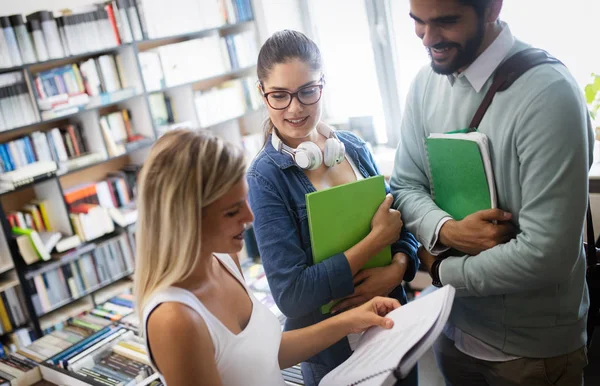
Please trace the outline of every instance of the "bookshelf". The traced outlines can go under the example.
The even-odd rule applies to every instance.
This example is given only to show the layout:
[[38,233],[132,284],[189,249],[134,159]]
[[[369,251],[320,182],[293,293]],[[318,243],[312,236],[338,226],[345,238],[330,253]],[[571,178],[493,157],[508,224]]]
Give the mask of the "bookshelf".
[[[35,203],[43,202],[49,227],[66,238],[79,235],[67,197],[72,190],[86,184],[97,184],[114,177],[115,173],[131,165],[141,165],[153,143],[165,132],[176,126],[209,129],[228,140],[250,149],[257,146],[244,146],[244,139],[260,131],[264,112],[253,81],[256,73],[255,61],[258,54],[258,34],[252,3],[248,0],[249,8],[225,15],[219,20],[205,20],[189,25],[204,26],[195,30],[170,29],[177,33],[161,35],[149,12],[140,10],[142,0],[135,5],[140,22],[143,18],[141,38],[120,39],[119,44],[52,59],[0,69],[0,90],[4,81],[28,90],[19,102],[30,103],[33,112],[23,124],[9,125],[0,119],[0,225],[0,294],[12,287],[21,291],[20,302],[27,319],[24,324],[14,323],[8,332],[0,322],[0,340],[4,340],[18,328],[28,327],[33,338],[39,338],[54,325],[98,304],[130,287],[133,269],[125,269],[77,291],[70,282],[64,267],[79,263],[86,254],[94,259],[100,246],[118,239],[127,241],[129,246],[119,243],[120,257],[128,247],[134,253],[134,224],[123,226],[113,224],[112,230],[90,240],[83,240],[79,246],[62,254],[53,253],[50,260],[27,263],[18,238],[13,232],[14,214]],[[33,278],[54,270],[67,285],[62,298],[48,299],[42,309]],[[18,174],[12,187],[1,178],[43,162],[38,141],[47,141],[51,159],[57,168],[20,178]],[[126,134],[119,139],[114,125],[122,121]],[[237,106],[217,106],[234,94]],[[222,112],[217,118],[207,113],[214,109]],[[156,2],[154,6],[170,7],[167,3]],[[0,118],[4,112],[0,92]],[[99,77],[97,90],[91,84]],[[156,62],[161,66],[162,75],[157,71]],[[57,284],[45,282],[48,289]],[[241,0],[227,0],[231,5]],[[115,26],[115,35],[122,31]],[[60,89],[56,96],[53,87]]]

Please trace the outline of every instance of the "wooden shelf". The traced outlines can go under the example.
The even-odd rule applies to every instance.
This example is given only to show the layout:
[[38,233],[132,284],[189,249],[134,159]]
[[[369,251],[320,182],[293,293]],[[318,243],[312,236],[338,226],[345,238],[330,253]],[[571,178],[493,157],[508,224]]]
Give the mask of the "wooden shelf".
[[209,129],[222,125],[241,119],[252,116],[259,113],[267,111],[263,108],[259,108],[259,109],[248,111],[246,113],[227,119],[223,121],[217,122],[206,126],[202,126],[202,129]]
[[170,44],[202,37],[215,32],[231,30],[241,27],[253,25],[254,19],[233,24],[227,24],[216,27],[178,35],[143,40],[130,43],[126,43],[116,46],[88,52],[45,61],[19,65],[8,68],[0,68],[0,74],[5,73],[30,69],[34,72],[44,71],[46,69],[56,67],[78,61],[84,61],[88,58],[110,53],[114,52],[126,47],[131,47],[134,43],[140,51],[144,51],[164,45]]
[[244,68],[234,70],[226,73],[213,76],[201,79],[194,80],[180,84],[167,86],[160,89],[148,91],[149,95],[150,94],[165,92],[175,89],[187,86],[198,86],[193,88],[195,90],[199,89],[196,87],[208,88],[220,83],[240,77],[243,75],[245,75],[256,68],[256,65],[252,65]]
[[64,300],[58,303],[42,313],[37,315],[40,318],[50,314],[57,311],[66,306],[72,303],[89,295],[91,295],[95,292],[113,284],[118,281],[122,279],[131,275],[134,271],[127,271],[117,276],[117,277],[109,282],[101,283],[91,288],[80,294],[76,297],[72,297]]
[[[121,98],[111,99],[110,101],[93,105],[84,105],[80,106],[78,111],[48,119],[44,119],[30,124],[6,130],[0,132],[0,138],[10,134],[18,138],[18,132],[23,131],[44,125],[50,126],[55,123],[67,120],[86,112],[94,111],[122,103],[143,96],[143,93],[134,93],[131,95],[125,96]],[[112,94],[117,94],[121,91]]]
[[129,143],[136,146],[131,146],[131,149],[122,154],[104,159],[99,161],[78,167],[67,171],[58,175],[59,178],[73,174],[81,171],[101,165],[105,164],[112,161],[131,155],[139,150],[147,148],[153,146],[154,140],[152,139],[145,139]]
[[77,61],[84,61],[88,58],[114,52],[124,47],[131,46],[131,42],[126,44],[123,44],[113,47],[88,52],[49,60],[41,62],[37,62],[6,68],[0,68],[0,74],[28,69],[35,70],[32,72],[38,72],[50,68],[56,67]]
[[187,33],[164,37],[143,40],[136,43],[139,51],[145,51],[165,45],[172,44],[195,39],[207,36],[216,32],[226,33],[242,27],[250,27],[255,22],[252,20],[231,24],[227,24],[216,27],[201,30],[194,32]]

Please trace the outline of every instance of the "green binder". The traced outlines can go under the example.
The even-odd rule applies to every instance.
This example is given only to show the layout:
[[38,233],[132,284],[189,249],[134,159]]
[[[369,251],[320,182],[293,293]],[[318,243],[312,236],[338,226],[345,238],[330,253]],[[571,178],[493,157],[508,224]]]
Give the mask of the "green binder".
[[425,140],[430,176],[430,183],[432,196],[437,206],[448,213],[456,220],[461,220],[465,217],[477,211],[497,207],[495,186],[487,138],[484,134],[476,132],[465,134],[432,134]]
[[[306,201],[313,258],[313,262],[316,264],[338,253],[343,252],[352,247],[368,235],[371,229],[371,221],[378,208],[384,200],[386,195],[384,176],[376,176],[354,182],[307,194]],[[378,254],[370,259],[364,268],[371,268],[389,265],[391,261],[391,247],[387,246]],[[328,313],[333,304],[329,303],[321,308],[322,313]]]

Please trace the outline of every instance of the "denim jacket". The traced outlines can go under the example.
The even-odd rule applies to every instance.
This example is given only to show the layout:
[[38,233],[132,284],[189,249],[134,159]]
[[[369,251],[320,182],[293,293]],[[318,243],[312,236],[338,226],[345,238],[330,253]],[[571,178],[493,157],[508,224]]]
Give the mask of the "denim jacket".
[[[274,299],[278,307],[287,317],[285,329],[290,330],[309,326],[330,317],[321,313],[320,306],[333,300],[351,295],[354,291],[353,278],[349,264],[343,252],[335,255],[318,264],[313,264],[305,195],[316,190],[305,174],[295,163],[290,156],[279,152],[273,147],[269,136],[264,148],[257,156],[248,170],[249,202],[255,217],[253,226],[261,258]],[[336,131],[339,139],[345,144],[346,154],[350,157],[365,178],[380,174],[372,155],[364,141],[348,131]],[[419,265],[416,253],[418,243],[412,234],[403,229],[399,240],[392,245],[392,254],[403,251],[409,258],[409,264],[403,280],[411,281],[414,277]],[[334,345],[311,358],[309,362],[322,363],[332,367],[340,364],[352,354],[348,341],[346,337]],[[403,287],[399,285],[389,296],[406,303],[406,296]]]

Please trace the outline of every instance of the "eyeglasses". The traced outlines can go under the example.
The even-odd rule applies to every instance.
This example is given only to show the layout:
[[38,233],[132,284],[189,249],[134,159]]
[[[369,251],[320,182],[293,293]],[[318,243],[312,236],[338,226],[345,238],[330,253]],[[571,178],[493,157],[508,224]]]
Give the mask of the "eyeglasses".
[[266,93],[263,93],[263,97],[267,100],[268,105],[275,110],[283,110],[289,107],[293,98],[296,97],[301,104],[306,105],[312,105],[317,103],[321,99],[323,86],[324,86],[322,82],[323,78],[320,79],[321,84],[312,85],[300,88],[294,94],[286,91],[274,91]]

